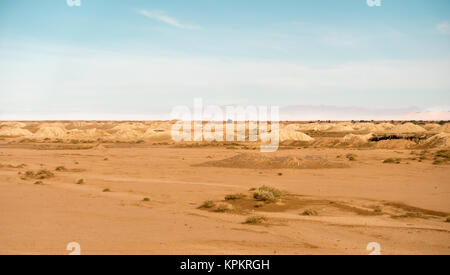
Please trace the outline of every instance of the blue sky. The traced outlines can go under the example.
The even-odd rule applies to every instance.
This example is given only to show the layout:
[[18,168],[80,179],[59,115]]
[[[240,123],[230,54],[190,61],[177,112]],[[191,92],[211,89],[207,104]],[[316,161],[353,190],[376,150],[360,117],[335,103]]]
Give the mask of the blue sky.
[[369,7],[365,0],[266,1],[262,0],[219,1],[215,0],[170,1],[136,0],[81,0],[81,6],[69,7],[65,0],[0,0],[0,103],[0,117],[39,117],[42,113],[57,116],[64,114],[146,114],[163,113],[178,104],[192,104],[193,97],[202,97],[206,103],[223,105],[228,104],[313,105],[371,108],[403,108],[415,106],[422,110],[450,110],[450,0],[381,0],[381,7]]

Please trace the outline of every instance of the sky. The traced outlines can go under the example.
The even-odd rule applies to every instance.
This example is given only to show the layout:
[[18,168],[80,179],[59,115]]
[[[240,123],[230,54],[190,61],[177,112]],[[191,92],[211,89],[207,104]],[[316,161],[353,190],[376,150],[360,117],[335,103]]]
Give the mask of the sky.
[[375,116],[382,111],[386,114],[398,114],[400,109],[406,112],[449,112],[450,105],[450,0],[381,0],[381,6],[369,6],[366,0],[316,0],[312,1],[292,0],[189,0],[83,0],[77,5],[77,0],[0,0],[0,119],[149,119],[166,118],[176,105],[193,105],[194,98],[202,98],[205,105],[266,105],[279,106],[284,110],[306,109],[309,113],[308,118],[314,118],[314,112],[337,109],[351,117],[353,110]]

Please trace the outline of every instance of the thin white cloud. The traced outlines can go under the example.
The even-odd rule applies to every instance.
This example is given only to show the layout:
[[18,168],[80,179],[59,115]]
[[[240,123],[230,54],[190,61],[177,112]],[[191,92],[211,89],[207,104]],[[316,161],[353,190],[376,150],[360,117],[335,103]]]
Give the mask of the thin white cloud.
[[165,14],[164,12],[160,11],[156,11],[138,10],[138,13],[151,19],[168,24],[169,25],[180,29],[193,30],[200,29],[200,27],[199,26],[183,24],[181,23],[176,19]]
[[442,22],[444,23],[437,24],[436,27],[437,31],[442,34],[450,35],[450,23],[448,22]]

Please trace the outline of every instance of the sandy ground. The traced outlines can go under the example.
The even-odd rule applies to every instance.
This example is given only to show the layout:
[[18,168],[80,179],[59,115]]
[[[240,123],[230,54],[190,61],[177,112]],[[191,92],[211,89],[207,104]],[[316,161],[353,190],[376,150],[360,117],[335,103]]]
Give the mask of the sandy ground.
[[[0,145],[0,218],[0,254],[68,254],[66,247],[69,242],[79,242],[82,254],[367,254],[367,243],[379,242],[382,254],[450,254],[450,223],[445,221],[450,212],[449,165],[433,165],[429,159],[421,162],[410,160],[412,150],[309,148],[280,150],[270,156],[318,157],[338,163],[345,164],[346,168],[312,169],[249,169],[197,166],[208,161],[225,159],[250,151],[239,148],[210,147],[200,148],[178,148],[172,145],[137,144],[111,144],[100,150],[43,150],[31,144]],[[285,199],[275,205],[259,208],[252,207],[252,193],[248,190],[265,185],[283,190]],[[233,201],[233,210],[222,213],[198,208],[206,200],[221,202],[226,194],[242,193],[248,195],[244,202]],[[53,177],[40,180],[42,184],[33,184],[38,180],[24,177],[25,172],[46,169],[54,173]],[[267,216],[269,222],[259,225],[243,224],[247,217],[255,214]],[[382,161],[388,158],[402,158],[401,164],[387,164]],[[314,216],[301,215],[308,208],[319,213]],[[351,162],[344,156],[351,153],[357,157]],[[54,171],[57,166],[64,166],[67,171]],[[79,179],[84,179],[84,184],[76,184]]]

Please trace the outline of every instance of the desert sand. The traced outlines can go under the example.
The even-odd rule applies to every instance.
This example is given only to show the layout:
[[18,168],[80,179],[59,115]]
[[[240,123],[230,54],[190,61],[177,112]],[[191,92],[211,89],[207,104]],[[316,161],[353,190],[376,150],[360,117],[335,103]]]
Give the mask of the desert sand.
[[283,122],[280,126],[280,147],[276,153],[261,153],[256,142],[191,142],[177,143],[171,140],[170,131],[173,122],[62,121],[58,122],[0,122],[0,254],[68,254],[66,247],[69,242],[79,242],[82,254],[370,254],[366,249],[368,242],[380,243],[382,254],[450,254],[450,171],[448,163],[450,156],[450,123],[378,122]]

